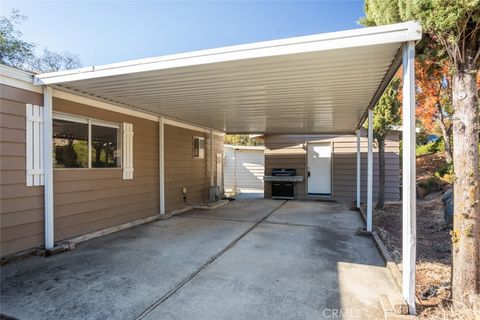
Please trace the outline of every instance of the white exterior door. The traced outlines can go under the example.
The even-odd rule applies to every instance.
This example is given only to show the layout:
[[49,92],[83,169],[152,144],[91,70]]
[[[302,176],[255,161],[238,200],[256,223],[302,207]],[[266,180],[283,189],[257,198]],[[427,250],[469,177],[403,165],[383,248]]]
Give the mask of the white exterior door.
[[331,195],[331,167],[332,147],[330,143],[309,143],[307,151],[308,159],[308,194],[315,195]]

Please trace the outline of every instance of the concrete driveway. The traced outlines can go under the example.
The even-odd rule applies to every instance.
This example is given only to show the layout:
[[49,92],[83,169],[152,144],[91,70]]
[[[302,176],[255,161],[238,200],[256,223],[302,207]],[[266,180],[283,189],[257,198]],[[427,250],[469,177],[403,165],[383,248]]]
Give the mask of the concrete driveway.
[[75,250],[48,258],[34,257],[1,267],[1,313],[20,319],[230,319],[379,319],[383,318],[378,301],[380,294],[399,295],[371,239],[355,235],[356,228],[363,224],[358,214],[337,203],[297,201],[286,202],[271,200],[238,200],[215,210],[194,210],[164,221],[156,221],[79,244]]

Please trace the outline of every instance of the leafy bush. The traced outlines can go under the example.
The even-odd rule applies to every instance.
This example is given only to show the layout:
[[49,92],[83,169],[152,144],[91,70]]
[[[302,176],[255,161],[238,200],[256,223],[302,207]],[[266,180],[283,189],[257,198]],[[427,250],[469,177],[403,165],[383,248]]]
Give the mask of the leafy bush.
[[445,150],[445,144],[443,140],[443,139],[436,140],[438,141],[428,143],[424,145],[417,146],[416,150],[416,154],[417,156],[435,153],[440,152],[444,152]]
[[436,177],[450,184],[452,184],[454,179],[454,175],[453,164],[448,164],[438,169],[435,173],[435,177]]

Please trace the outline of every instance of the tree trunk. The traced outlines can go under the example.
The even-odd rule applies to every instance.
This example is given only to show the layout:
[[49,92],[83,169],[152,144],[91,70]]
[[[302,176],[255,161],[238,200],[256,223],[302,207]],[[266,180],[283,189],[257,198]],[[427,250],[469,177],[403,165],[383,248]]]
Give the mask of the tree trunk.
[[478,303],[478,296],[480,284],[480,189],[478,136],[479,128],[479,119],[478,100],[475,73],[467,71],[472,68],[459,67],[453,77],[453,105],[454,109],[453,126],[453,161],[455,174],[454,191],[454,225],[452,233],[452,297],[457,306],[462,305],[471,306]]
[[[438,120],[439,125],[441,129],[445,145],[445,159],[447,163],[448,164],[452,163],[453,159],[452,158],[452,150],[450,140],[450,136],[449,131],[446,126],[445,124],[443,115],[440,115],[440,117]],[[442,112],[441,109],[440,112]]]
[[379,187],[377,205],[376,204],[377,209],[383,209],[384,207],[385,191],[385,137],[383,136],[377,136],[378,147],[379,167]]

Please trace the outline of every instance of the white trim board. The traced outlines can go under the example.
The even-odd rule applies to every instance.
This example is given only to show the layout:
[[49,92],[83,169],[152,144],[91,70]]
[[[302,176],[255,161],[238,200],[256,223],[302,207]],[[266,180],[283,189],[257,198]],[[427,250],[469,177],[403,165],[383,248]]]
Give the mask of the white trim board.
[[[205,133],[210,134],[210,129],[205,128],[194,125],[167,118],[164,118],[164,122],[165,124],[183,128],[196,131]],[[226,135],[224,133],[219,131],[213,130],[214,135],[222,136]]]
[[23,81],[32,83],[33,86],[33,83],[34,73],[5,65],[4,64],[0,64],[0,74],[2,74],[2,76],[8,76],[8,77]]
[[9,72],[5,73],[6,70],[5,66],[0,64],[0,84],[17,88],[38,93],[43,94],[43,88],[39,86],[33,86],[33,74],[29,83],[23,76],[19,75],[18,77],[13,73]]
[[411,21],[402,23],[373,27],[364,28],[328,33],[247,44],[178,54],[129,61],[113,64],[94,66],[71,70],[34,75],[34,85],[50,85],[68,82],[120,75],[198,65],[231,61],[267,57],[286,55],[290,54],[339,49],[409,41],[421,39],[422,31],[421,26],[416,22]]
[[263,151],[265,150],[265,146],[250,146],[236,145],[224,144],[224,148],[228,148],[242,150],[254,150]]

